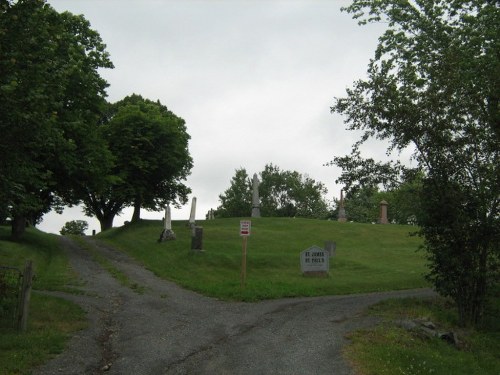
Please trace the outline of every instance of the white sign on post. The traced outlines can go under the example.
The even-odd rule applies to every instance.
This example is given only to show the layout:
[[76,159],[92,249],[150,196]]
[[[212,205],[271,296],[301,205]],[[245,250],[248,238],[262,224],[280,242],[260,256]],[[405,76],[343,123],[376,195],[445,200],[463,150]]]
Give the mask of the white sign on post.
[[251,221],[240,221],[240,236],[248,236],[250,235],[251,225]]
[[243,238],[242,255],[242,262],[241,279],[241,283],[240,285],[242,288],[245,287],[246,281],[246,268],[247,246],[247,242],[248,236],[250,236],[251,225],[251,221],[250,221],[244,220],[246,221],[240,221],[240,234]]

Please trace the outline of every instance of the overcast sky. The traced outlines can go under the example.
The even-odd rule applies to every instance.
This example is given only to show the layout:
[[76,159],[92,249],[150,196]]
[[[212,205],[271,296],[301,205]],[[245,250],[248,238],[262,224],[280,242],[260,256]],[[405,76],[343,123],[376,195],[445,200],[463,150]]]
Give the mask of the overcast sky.
[[[322,166],[334,156],[348,154],[357,134],[346,131],[341,117],[330,113],[334,98],[342,96],[354,80],[365,77],[366,68],[385,25],[361,26],[340,8],[349,2],[338,0],[271,0],[265,1],[219,0],[48,0],[56,10],[82,14],[100,34],[115,66],[113,70],[102,70],[101,74],[109,82],[108,101],[115,102],[134,92],[152,100],[159,100],[177,115],[185,119],[190,138],[189,149],[195,163],[187,182],[197,200],[196,220],[202,220],[209,209],[219,206],[218,195],[228,188],[237,168],[244,167],[250,176],[263,170],[266,164],[272,163],[284,170],[295,170],[325,184],[329,188],[328,199],[339,196],[340,187],[334,183],[340,172],[337,168]],[[66,221],[81,219],[89,222],[89,232],[100,229],[97,219],[85,217],[80,208],[74,207],[61,214],[49,213],[38,228],[57,234]],[[173,209],[173,220],[188,220],[190,209],[190,203],[181,210]],[[114,227],[131,218],[131,209],[126,209],[121,216],[115,217]],[[365,148],[365,156],[379,156],[385,153],[380,147]],[[164,213],[142,211],[142,218],[160,219]]]

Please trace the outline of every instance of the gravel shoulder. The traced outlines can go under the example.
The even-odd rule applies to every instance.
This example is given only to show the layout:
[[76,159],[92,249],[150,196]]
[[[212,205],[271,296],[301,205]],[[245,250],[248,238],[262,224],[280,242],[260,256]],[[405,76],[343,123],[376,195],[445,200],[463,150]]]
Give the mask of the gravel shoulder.
[[34,375],[57,374],[221,374],[243,375],[266,374],[326,374],[347,375],[353,373],[342,357],[342,347],[347,344],[346,333],[375,324],[377,319],[361,314],[367,307],[388,298],[434,296],[433,291],[425,289],[343,296],[283,299],[252,303],[226,302],[203,296],[181,288],[174,283],[159,278],[129,257],[89,237],[84,238],[135,283],[144,288],[144,293],[139,294],[121,285],[92,259],[87,251],[67,237],[60,237],[72,265],[83,283],[84,295],[74,295],[62,293],[50,293],[70,300],[85,308],[89,321],[89,327],[75,334],[64,352],[34,371]]

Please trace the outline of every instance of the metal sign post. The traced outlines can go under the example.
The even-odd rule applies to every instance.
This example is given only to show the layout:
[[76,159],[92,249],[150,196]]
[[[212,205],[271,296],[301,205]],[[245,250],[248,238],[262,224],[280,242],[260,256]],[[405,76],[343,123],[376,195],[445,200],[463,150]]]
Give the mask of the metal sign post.
[[251,225],[251,221],[240,221],[240,234],[243,238],[242,253],[242,261],[241,278],[241,282],[240,286],[243,288],[245,286],[246,280],[246,269],[247,247],[247,241],[248,237],[250,234]]

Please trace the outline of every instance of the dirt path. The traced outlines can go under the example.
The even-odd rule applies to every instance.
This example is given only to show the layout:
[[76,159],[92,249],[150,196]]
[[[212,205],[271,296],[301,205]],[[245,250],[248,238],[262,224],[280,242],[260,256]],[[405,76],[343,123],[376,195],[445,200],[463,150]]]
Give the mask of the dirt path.
[[408,296],[429,296],[434,294],[428,290],[419,290],[344,296],[287,299],[250,303],[230,303],[202,296],[179,287],[175,284],[158,278],[126,255],[101,244],[92,238],[85,239],[94,246],[133,282],[145,288],[145,293],[139,294],[121,285],[92,259],[89,253],[68,238],[61,237],[72,265],[84,283],[85,295],[71,295],[56,293],[81,305],[87,312],[90,323],[88,329],[79,332],[72,338],[66,351],[35,371],[34,375],[49,374],[176,374],[252,374],[328,374],[343,375],[352,374],[349,366],[342,358],[341,349],[346,343],[344,336],[347,332],[374,324],[374,319],[361,316],[361,312],[368,306],[388,298]]

